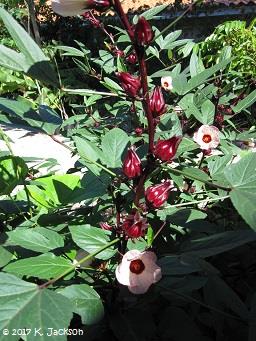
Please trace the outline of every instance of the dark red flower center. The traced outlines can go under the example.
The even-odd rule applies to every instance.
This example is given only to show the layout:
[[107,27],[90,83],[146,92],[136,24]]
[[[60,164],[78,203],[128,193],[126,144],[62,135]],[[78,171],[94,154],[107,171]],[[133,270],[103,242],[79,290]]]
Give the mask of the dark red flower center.
[[145,266],[141,259],[137,259],[132,261],[131,260],[130,266],[130,270],[131,272],[136,274],[140,274],[144,271],[145,267]]
[[206,143],[210,143],[212,139],[211,136],[212,135],[206,134],[202,137],[203,142]]
[[169,85],[169,83],[165,81],[164,84],[163,82],[164,87],[168,87]]

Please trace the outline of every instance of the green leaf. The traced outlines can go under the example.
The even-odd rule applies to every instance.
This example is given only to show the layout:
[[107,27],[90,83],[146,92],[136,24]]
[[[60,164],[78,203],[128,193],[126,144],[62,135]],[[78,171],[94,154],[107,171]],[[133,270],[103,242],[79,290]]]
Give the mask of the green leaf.
[[194,256],[203,258],[215,255],[224,252],[228,251],[252,241],[256,241],[256,235],[253,231],[247,230],[239,230],[237,231],[229,231],[212,235],[212,236],[195,239],[192,239],[188,242],[183,243],[181,248],[183,255],[190,256]]
[[177,158],[180,154],[181,155],[186,152],[194,150],[198,148],[198,145],[191,139],[184,137],[186,138],[183,138],[179,146],[177,151],[176,156]]
[[5,26],[14,40],[17,46],[20,50],[27,58],[29,60],[33,63],[36,59],[36,61],[46,60],[45,56],[41,50],[35,42],[16,20],[6,11],[2,8],[0,8],[0,16],[3,21]]
[[109,96],[113,96],[115,97],[119,96],[119,95],[115,93],[105,92],[101,92],[90,89],[73,89],[63,88],[62,91],[66,92],[66,93],[79,95],[83,96],[92,95]]
[[224,175],[224,171],[227,165],[230,161],[232,157],[232,154],[227,154],[229,155],[220,156],[216,156],[207,159],[208,166],[210,173],[211,177],[214,178],[219,175]]
[[84,284],[78,285],[72,285],[64,288],[64,289],[58,292],[66,297],[73,303],[74,309],[73,311],[81,316],[83,324],[88,325],[94,324],[100,321],[104,314],[104,308],[100,297],[95,290],[88,285]]
[[232,107],[232,110],[236,113],[238,113],[251,106],[256,100],[256,90],[253,91],[236,105],[235,107]]
[[0,303],[0,330],[8,329],[11,333],[7,336],[0,332],[0,341],[18,341],[21,337],[17,335],[13,335],[12,330],[25,329],[27,330],[26,341],[44,341],[48,340],[55,341],[66,341],[66,336],[57,335],[47,336],[50,331],[48,328],[59,329],[68,328],[72,316],[73,306],[72,302],[68,298],[47,289],[41,289],[36,285],[22,280],[10,274],[0,273],[0,284],[1,288]]
[[192,257],[180,256],[166,256],[158,260],[159,265],[161,266],[162,272],[165,275],[181,275],[188,274],[202,270],[197,259],[193,259]]
[[221,62],[201,72],[189,80],[187,85],[184,91],[184,94],[192,90],[202,84],[209,78],[213,75],[220,70],[225,68],[230,62],[232,60],[228,59]]
[[17,71],[23,71],[26,64],[26,59],[23,54],[17,52],[13,50],[2,45],[0,45],[0,65],[7,68]]
[[201,107],[202,114],[202,118],[201,123],[208,125],[212,125],[214,121],[215,111],[215,107],[213,103],[210,100],[206,99],[208,100],[204,101]]
[[[146,250],[147,246],[147,242],[142,238],[138,239],[133,239],[135,240],[129,239],[127,245],[128,250],[130,250],[134,249],[138,250],[142,252]],[[150,229],[146,230],[149,231],[149,230]]]
[[30,250],[42,253],[44,253],[64,246],[64,242],[62,236],[56,232],[47,229],[42,227],[37,227],[32,229],[28,229],[20,228],[10,232],[7,232],[8,238],[4,245],[7,246],[11,245],[13,246],[17,245]]
[[5,156],[0,158],[0,195],[9,194],[10,194],[15,187],[21,182],[24,180],[28,172],[28,168],[24,161],[20,157],[12,156]]
[[199,59],[195,52],[193,52],[190,59],[190,73],[191,77],[193,77],[206,69],[204,67],[202,61],[200,58]]
[[129,138],[127,134],[122,130],[118,128],[115,128],[106,133],[102,140],[102,148],[103,154],[102,159],[108,167],[113,168],[121,167],[122,163],[121,157],[129,141]]
[[179,38],[179,37],[182,33],[182,31],[181,30],[177,30],[175,31],[174,31],[168,34],[164,39],[160,47],[162,49],[168,49],[168,45],[175,41],[175,40]]
[[[203,171],[201,169],[195,168],[183,168],[182,170],[182,174],[184,177],[191,178],[200,181],[204,182],[209,180],[209,178],[207,174]],[[170,170],[171,172],[171,169]]]
[[[14,18],[6,11],[2,8],[0,8],[0,17],[3,21],[5,26],[9,32],[18,47],[24,56],[26,61],[23,66],[23,71],[29,75],[45,82],[57,85],[58,83],[56,74],[50,65],[49,60],[35,42],[30,36]],[[14,54],[11,55],[14,56]]]
[[5,272],[12,273],[19,275],[31,276],[40,278],[41,279],[49,279],[54,278],[60,275],[72,267],[72,263],[67,259],[57,256],[52,253],[47,253],[36,257],[32,257],[19,260],[11,263],[7,265],[4,269]]
[[167,49],[171,50],[175,48],[176,47],[184,45],[190,42],[192,42],[192,40],[190,39],[179,39],[181,40],[172,41],[174,42],[169,42],[165,44],[165,49]]
[[127,68],[125,63],[122,57],[118,56],[117,57],[117,71],[120,72],[127,72]]
[[179,55],[183,55],[183,59],[184,58],[188,57],[192,50],[195,45],[195,43],[196,42],[190,41],[186,43],[184,47],[183,45],[183,47],[179,49]]
[[184,94],[185,90],[187,86],[187,78],[185,74],[180,74],[174,77],[173,78],[173,91],[180,95]]
[[248,341],[252,341],[256,340],[256,294],[254,293],[252,297],[250,305],[251,309],[250,308],[249,325],[249,332]]
[[[173,295],[169,293],[168,294],[168,289],[170,289],[178,293],[186,293],[193,292],[193,291],[201,289],[206,283],[208,279],[209,278],[202,276],[200,276],[197,274],[194,275],[176,276],[169,275],[171,276],[166,276],[162,279],[161,283],[161,287],[160,290],[162,295],[168,299],[168,297],[171,301],[173,299]],[[167,290],[163,289],[166,288]]]
[[61,125],[62,121],[58,114],[53,110],[46,106],[40,105],[38,112],[32,109],[30,104],[23,102],[0,97],[0,108],[3,112],[15,117],[21,119],[26,122],[29,126],[38,128],[44,131],[49,135],[54,134],[57,128]]
[[102,153],[100,149],[94,144],[89,141],[78,136],[74,136],[73,138],[75,142],[76,146],[76,147],[81,158],[85,160],[86,165],[95,175],[99,175],[101,170],[101,168],[90,161],[96,161],[96,162],[100,159],[102,159]]
[[237,315],[246,320],[248,319],[248,311],[245,305],[234,291],[220,278],[216,276],[210,276],[206,284],[205,289],[208,297],[211,297],[210,305],[218,307],[223,307],[223,306],[236,313]]
[[[71,233],[73,241],[81,248],[86,251],[90,253],[94,253],[95,252],[106,245],[110,241],[109,237],[110,233],[109,232],[96,227],[91,226],[87,224],[86,225],[72,226],[68,226]],[[96,257],[100,259],[109,259],[115,254],[116,250],[111,247],[99,253]]]
[[[182,309],[174,306],[170,306],[164,310],[160,316],[159,330],[161,335],[161,340],[168,340],[183,341],[191,339],[193,334],[193,339],[199,341],[211,341],[208,337],[203,335],[198,325],[193,320],[191,316]],[[181,320],[184,327],[185,328],[181,328]],[[172,325],[170,327],[170,321],[172,321]]]
[[169,4],[165,4],[157,6],[156,6],[142,13],[140,16],[142,16],[146,19],[149,20],[153,19],[156,15],[163,11],[168,5]]
[[180,208],[173,211],[169,208],[166,208],[162,210],[159,210],[157,214],[162,220],[166,220],[170,222],[171,222],[172,225],[181,226],[185,226],[190,223],[194,221],[196,222],[194,223],[198,223],[198,221],[205,219],[207,216],[207,214],[199,210],[186,208]]
[[203,123],[204,119],[203,120],[203,116],[201,112],[194,103],[191,103],[189,107],[186,109],[184,109],[185,113],[188,118],[192,115],[193,116],[200,122]]
[[123,90],[120,85],[109,78],[107,77],[104,78],[104,83],[102,80],[101,84],[102,84],[107,88],[112,91],[116,92],[120,91],[124,91]]
[[220,62],[227,59],[231,58],[232,47],[230,46],[224,46],[219,56],[219,62]]
[[76,48],[68,46],[58,46],[55,48],[61,51],[63,51],[65,52],[61,54],[64,56],[71,56],[84,57],[85,53],[80,50]]
[[66,174],[64,175],[53,175],[45,177],[38,179],[39,186],[32,185],[28,185],[27,187],[31,196],[36,203],[44,207],[48,207],[48,208],[60,206],[70,203],[76,203],[75,197],[78,196],[77,201],[84,190],[81,187],[80,176],[72,174]]
[[3,267],[10,262],[13,256],[11,252],[10,252],[5,248],[1,246],[0,247],[0,267]]
[[256,153],[250,153],[241,158],[239,162],[230,165],[226,168],[224,173],[227,180],[228,180],[232,187],[230,194],[231,200],[234,206],[238,212],[243,218],[250,227],[256,231],[256,205],[255,207],[256,199]]

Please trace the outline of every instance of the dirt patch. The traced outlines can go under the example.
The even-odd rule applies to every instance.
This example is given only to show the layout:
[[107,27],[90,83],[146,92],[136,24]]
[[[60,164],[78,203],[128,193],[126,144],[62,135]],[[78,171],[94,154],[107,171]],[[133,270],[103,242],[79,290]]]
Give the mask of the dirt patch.
[[[165,4],[172,5],[175,3],[175,0],[157,0],[159,1],[151,0],[126,0],[122,1],[122,4],[125,12],[132,11],[138,11],[148,9],[156,6],[159,5]],[[183,0],[186,2],[184,3],[190,3],[190,1]]]
[[[195,1],[189,0],[123,0],[121,2],[123,6],[125,12],[139,12],[147,9],[152,8],[158,5],[167,4],[171,6],[169,7],[185,7],[190,4],[194,2]],[[210,6],[223,5],[230,6],[239,5],[256,4],[256,0],[204,0],[202,4],[202,6]]]

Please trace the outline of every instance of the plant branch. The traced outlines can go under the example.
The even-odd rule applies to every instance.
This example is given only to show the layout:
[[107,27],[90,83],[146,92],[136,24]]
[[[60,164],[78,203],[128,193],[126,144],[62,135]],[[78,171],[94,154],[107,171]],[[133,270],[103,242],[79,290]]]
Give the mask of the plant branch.
[[167,31],[179,21],[189,12],[190,12],[195,4],[201,1],[202,0],[198,0],[194,1],[192,4],[191,3],[188,7],[184,12],[173,21],[166,27],[156,36],[155,37],[152,42],[153,42],[158,38],[164,33]]
[[131,24],[130,24],[127,16],[124,12],[121,4],[119,0],[112,0],[113,6],[115,10],[119,16],[122,23],[128,34],[130,38],[131,42],[133,42],[134,35],[133,32]]
[[149,146],[148,151],[149,154],[153,154],[154,144],[154,139],[155,129],[154,120],[150,107],[150,103],[148,86],[147,75],[147,71],[145,59],[144,47],[142,48],[138,46],[135,45],[135,50],[138,58],[139,64],[139,69],[141,78],[143,97],[142,103],[144,111],[146,115],[148,123],[148,124]]
[[183,298],[184,299],[188,301],[195,302],[193,303],[199,304],[199,305],[209,309],[210,310],[218,313],[226,317],[242,321],[246,322],[247,321],[243,319],[234,315],[232,315],[223,311],[219,309],[204,303],[188,295],[183,294],[174,290],[167,288],[164,287],[158,284],[157,285],[158,287],[165,290],[170,292],[173,294]]
[[80,260],[73,265],[71,265],[69,269],[68,269],[58,276],[39,286],[39,289],[44,289],[55,283],[57,281],[71,272],[76,269],[77,266],[88,260],[92,258],[101,252],[115,244],[121,239],[117,238],[113,240],[105,245],[105,246],[90,254]]
[[139,65],[139,72],[141,80],[143,98],[142,99],[142,103],[145,114],[147,119],[148,125],[148,130],[149,142],[147,163],[145,167],[144,171],[140,178],[139,183],[136,189],[135,197],[134,202],[135,206],[138,206],[140,198],[143,192],[144,186],[147,176],[151,170],[152,159],[154,148],[154,142],[155,128],[154,119],[150,107],[150,102],[148,85],[147,74],[147,70],[145,58],[145,47],[138,44],[134,37],[134,33],[131,24],[130,24],[127,16],[124,12],[121,4],[119,0],[113,0],[113,6],[119,17],[129,36],[132,43],[138,59]]
[[[104,166],[97,162],[85,156],[81,156],[82,159],[86,160],[86,161],[96,165],[97,166],[109,174],[114,177],[116,177],[116,174]],[[74,150],[70,147],[65,144],[61,141],[57,139],[55,135],[50,135],[51,138],[57,143],[61,145],[65,148],[72,152],[74,152]]]
[[177,174],[182,175],[187,178],[190,179],[202,182],[209,186],[217,189],[221,189],[225,191],[229,192],[233,189],[232,188],[223,186],[218,184],[213,183],[206,180],[204,180],[196,176],[187,174],[177,169],[173,168],[170,168],[162,167],[165,168],[165,169]]
[[212,202],[220,200],[222,200],[230,198],[230,196],[228,195],[226,196],[214,198],[205,199],[201,200],[196,200],[184,203],[174,205],[170,205],[163,207],[166,209],[172,208],[183,207],[183,206],[186,207],[188,205],[192,205],[202,203],[207,201],[208,202]]
[[41,46],[41,40],[39,32],[38,27],[36,20],[35,5],[33,0],[26,0],[27,6],[28,6],[29,14],[29,18],[31,21],[33,29],[33,31],[36,43],[40,46]]

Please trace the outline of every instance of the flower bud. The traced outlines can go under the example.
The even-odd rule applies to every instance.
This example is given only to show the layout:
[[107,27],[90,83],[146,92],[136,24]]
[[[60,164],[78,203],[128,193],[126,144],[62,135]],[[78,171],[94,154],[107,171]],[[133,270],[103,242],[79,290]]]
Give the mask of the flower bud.
[[123,58],[125,55],[124,51],[118,49],[117,48],[114,52],[116,56],[121,57]]
[[135,53],[131,53],[126,59],[128,63],[132,64],[136,64],[137,62],[137,57]]
[[77,15],[82,14],[88,9],[90,9],[105,10],[110,6],[110,4],[109,0],[52,0],[52,3],[51,1],[53,11],[60,15],[65,17],[68,16],[73,16]]
[[136,152],[134,147],[130,147],[132,148],[129,148],[127,154],[123,163],[123,167],[122,168],[123,172],[127,177],[131,179],[136,177],[140,175],[142,170],[141,161],[138,156]]
[[223,113],[217,112],[216,116],[215,114],[214,122],[217,127],[221,129],[223,125],[224,119],[224,115],[222,114]]
[[81,15],[92,24],[92,26],[96,27],[94,28],[99,28],[101,26],[101,22],[92,15],[91,11],[87,11]]
[[138,21],[134,28],[134,33],[137,44],[143,46],[148,44],[153,40],[154,34],[152,30],[151,26],[147,20],[142,16],[140,17],[139,17]]
[[145,235],[145,230],[148,228],[147,219],[142,217],[138,211],[136,211],[126,217],[122,225],[122,229],[126,235],[127,236],[131,238],[138,238]]
[[139,137],[142,135],[144,130],[142,129],[144,128],[138,127],[136,128],[135,129],[135,134]]
[[174,157],[177,151],[179,145],[181,141],[181,137],[177,137],[175,136],[167,140],[158,140],[158,141],[155,146],[154,153],[154,155],[158,158],[163,161],[171,161]]
[[152,186],[151,186],[146,190],[145,195],[147,200],[154,208],[158,208],[162,206],[167,200],[168,199],[169,191],[173,188],[173,184],[170,180],[166,180],[165,182]]
[[156,117],[160,116],[165,113],[167,108],[165,103],[162,91],[160,86],[156,86],[158,87],[155,87],[153,92],[150,98],[150,107],[153,117],[157,118]]
[[99,224],[102,229],[110,231],[114,228],[106,222],[100,222]]
[[116,74],[120,82],[121,87],[122,87],[127,94],[127,95],[131,97],[135,97],[138,93],[141,87],[141,83],[140,78],[132,76],[132,75],[126,72],[121,72]]

